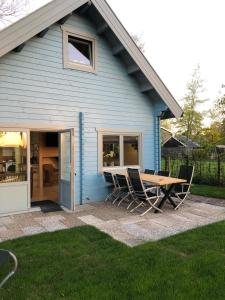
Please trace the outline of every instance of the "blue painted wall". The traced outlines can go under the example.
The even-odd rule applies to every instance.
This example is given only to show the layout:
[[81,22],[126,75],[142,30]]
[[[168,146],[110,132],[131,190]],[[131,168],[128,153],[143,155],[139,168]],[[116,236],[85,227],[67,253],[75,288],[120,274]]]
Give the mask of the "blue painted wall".
[[[80,181],[82,177],[83,189],[82,193],[83,203],[87,202],[87,197],[92,201],[103,200],[106,191],[102,177],[97,174],[98,170],[97,135],[97,128],[129,129],[143,132],[143,160],[144,168],[157,168],[159,164],[158,150],[159,144],[157,116],[165,106],[161,101],[152,101],[146,96],[140,93],[137,83],[128,75],[125,68],[118,58],[113,56],[111,50],[104,39],[97,36],[92,24],[78,16],[72,16],[65,25],[69,25],[81,32],[90,34],[97,39],[97,73],[95,74],[63,68],[62,37],[62,32],[59,25],[53,25],[43,39],[35,37],[28,41],[22,52],[18,53],[11,52],[0,59],[0,124],[9,122],[18,124],[37,125],[53,125],[57,127],[75,128],[75,171],[77,175],[75,179],[76,203],[80,203]],[[79,143],[80,113],[82,111],[82,148]],[[80,173],[80,157],[83,157],[83,173]],[[79,153],[83,148],[83,154]]]

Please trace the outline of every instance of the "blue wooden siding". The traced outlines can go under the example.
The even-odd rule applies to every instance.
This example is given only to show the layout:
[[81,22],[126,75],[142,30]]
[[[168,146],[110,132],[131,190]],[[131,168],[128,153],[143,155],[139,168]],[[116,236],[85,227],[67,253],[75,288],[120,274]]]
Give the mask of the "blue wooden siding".
[[[80,181],[82,176],[83,188],[82,194],[83,202],[102,200],[105,194],[105,187],[102,177],[97,174],[98,170],[97,135],[96,128],[107,128],[128,129],[143,132],[143,162],[145,168],[156,168],[158,164],[157,149],[159,141],[157,135],[157,118],[158,112],[162,106],[162,102],[153,102],[146,96],[140,93],[137,84],[127,73],[125,68],[118,58],[114,57],[105,40],[97,36],[92,24],[78,16],[72,16],[65,25],[73,26],[76,30],[94,36],[97,42],[97,73],[95,74],[63,68],[62,37],[62,32],[59,25],[53,25],[43,39],[35,37],[28,41],[22,52],[18,53],[11,52],[0,59],[0,124],[8,122],[19,124],[35,125],[44,124],[49,125],[62,126],[66,128],[75,128],[75,171],[78,175],[75,179],[76,203],[80,203]],[[83,127],[82,148],[79,144],[79,117],[81,111],[83,115],[82,121]],[[80,175],[80,152],[83,148],[83,171]]]

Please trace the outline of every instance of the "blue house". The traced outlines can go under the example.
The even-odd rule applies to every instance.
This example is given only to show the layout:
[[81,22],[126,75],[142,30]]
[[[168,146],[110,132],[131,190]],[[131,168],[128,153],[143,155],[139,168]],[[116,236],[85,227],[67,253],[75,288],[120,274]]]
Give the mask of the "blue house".
[[54,0],[34,12],[14,23],[0,32],[0,185],[0,214],[28,211],[40,201],[56,201],[69,210],[74,210],[77,205],[105,199],[106,190],[102,175],[103,170],[120,169],[129,166],[156,169],[160,169],[160,119],[175,117],[179,118],[183,113],[180,107],[115,15],[105,0]]

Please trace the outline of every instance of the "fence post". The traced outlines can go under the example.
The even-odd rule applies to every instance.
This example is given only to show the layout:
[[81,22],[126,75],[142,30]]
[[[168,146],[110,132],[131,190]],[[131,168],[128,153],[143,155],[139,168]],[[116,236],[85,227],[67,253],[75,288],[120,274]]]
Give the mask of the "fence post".
[[220,155],[218,152],[217,163],[217,170],[218,174],[217,172],[218,183],[220,186],[220,180],[221,166]]

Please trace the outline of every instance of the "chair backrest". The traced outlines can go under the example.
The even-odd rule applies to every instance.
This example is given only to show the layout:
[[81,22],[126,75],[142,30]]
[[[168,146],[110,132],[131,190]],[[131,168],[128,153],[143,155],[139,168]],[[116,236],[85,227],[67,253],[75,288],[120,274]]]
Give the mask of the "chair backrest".
[[11,252],[6,250],[0,249],[0,268],[5,264],[11,260],[12,258],[14,262],[14,266],[12,270],[9,270],[9,272],[0,283],[0,288],[2,287],[11,276],[15,274],[16,271],[18,266],[18,262],[16,256]]
[[115,175],[118,186],[121,188],[129,189],[129,185],[127,179],[125,175],[117,174]]
[[194,166],[190,166],[182,165],[180,167],[178,178],[183,179],[184,179],[188,182],[187,183],[191,184],[192,182],[194,171]]
[[155,175],[153,174],[155,174],[155,170],[147,169],[145,169],[144,173],[147,174]]
[[104,178],[106,182],[112,184],[110,185],[115,185],[115,181],[112,173],[110,172],[103,172]]
[[127,170],[129,179],[132,187],[135,193],[143,193],[144,195],[144,187],[141,179],[140,176],[139,170],[137,169],[128,168]]
[[158,170],[157,175],[162,176],[168,177],[170,174],[170,172],[168,171],[161,171],[163,170],[159,171]]

